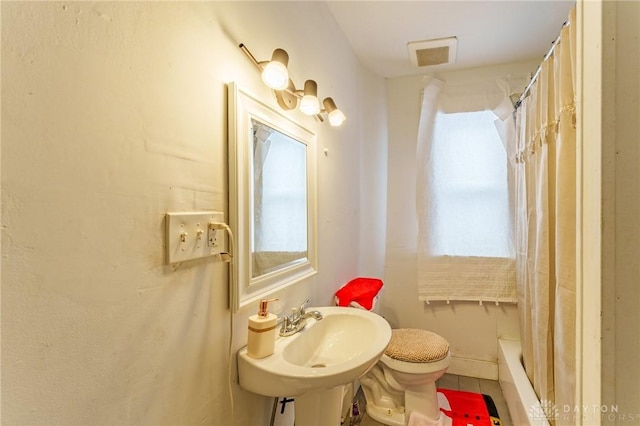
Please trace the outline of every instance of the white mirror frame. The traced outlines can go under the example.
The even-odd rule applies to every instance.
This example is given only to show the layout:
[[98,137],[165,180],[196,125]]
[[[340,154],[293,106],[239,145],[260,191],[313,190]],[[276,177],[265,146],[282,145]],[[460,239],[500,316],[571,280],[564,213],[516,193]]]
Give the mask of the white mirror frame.
[[[317,232],[316,209],[316,192],[317,180],[316,163],[317,141],[316,134],[298,124],[242,89],[235,83],[228,83],[228,89],[229,209],[229,217],[230,227],[235,237],[229,295],[231,309],[235,312],[244,307],[258,302],[261,298],[267,298],[269,294],[311,277],[317,273],[317,261],[316,238]],[[252,174],[253,167],[252,148],[252,119],[255,119],[284,134],[306,145],[307,177],[307,237],[308,251],[306,260],[289,265],[284,265],[281,269],[256,277],[252,277],[251,245],[253,232],[253,213]]]

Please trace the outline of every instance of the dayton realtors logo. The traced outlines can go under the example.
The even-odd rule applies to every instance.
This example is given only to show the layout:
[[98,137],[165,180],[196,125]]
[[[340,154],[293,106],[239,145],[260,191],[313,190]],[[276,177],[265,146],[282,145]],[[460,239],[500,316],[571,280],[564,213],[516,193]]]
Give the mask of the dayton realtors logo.
[[637,422],[640,418],[640,414],[626,414],[620,413],[617,405],[590,405],[576,406],[564,405],[559,407],[551,401],[547,400],[543,400],[532,405],[529,409],[529,418],[535,421],[555,421],[559,420],[572,421],[579,419],[583,421],[595,420],[613,422],[617,424],[628,422]]

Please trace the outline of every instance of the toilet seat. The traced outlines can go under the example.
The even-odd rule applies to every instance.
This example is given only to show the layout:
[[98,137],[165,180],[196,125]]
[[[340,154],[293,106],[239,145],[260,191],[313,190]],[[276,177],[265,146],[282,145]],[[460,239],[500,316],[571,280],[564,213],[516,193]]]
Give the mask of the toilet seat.
[[401,372],[418,374],[436,371],[447,367],[450,362],[449,356],[450,354],[448,341],[437,334],[426,330],[408,329],[396,329],[392,330],[392,336],[390,342],[380,360],[390,368]]
[[449,344],[447,340],[435,333],[426,330],[405,328],[407,329],[396,329],[392,330],[392,336],[386,349],[385,354],[394,359],[409,362],[431,362],[440,360],[446,357],[449,351]]

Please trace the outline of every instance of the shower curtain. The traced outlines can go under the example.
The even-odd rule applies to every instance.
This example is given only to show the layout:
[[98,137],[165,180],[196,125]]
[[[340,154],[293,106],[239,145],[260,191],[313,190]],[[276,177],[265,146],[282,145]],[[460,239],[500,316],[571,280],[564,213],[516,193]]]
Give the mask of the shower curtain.
[[575,9],[570,13],[569,22],[563,29],[553,52],[543,63],[537,80],[515,114],[516,136],[516,160],[515,165],[516,187],[516,261],[521,333],[524,366],[550,421],[556,424],[574,424],[573,411],[575,404],[575,359],[576,203],[576,144],[575,79],[576,56],[575,47]]

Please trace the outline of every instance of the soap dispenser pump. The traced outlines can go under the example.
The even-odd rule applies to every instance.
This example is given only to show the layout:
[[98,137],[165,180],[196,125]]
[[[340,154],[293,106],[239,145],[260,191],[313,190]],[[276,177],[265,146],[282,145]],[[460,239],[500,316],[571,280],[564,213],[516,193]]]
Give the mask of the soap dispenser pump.
[[277,315],[268,312],[268,303],[279,299],[262,299],[259,303],[258,313],[249,317],[248,328],[248,332],[247,355],[253,358],[263,358],[271,355],[274,351],[276,333]]

